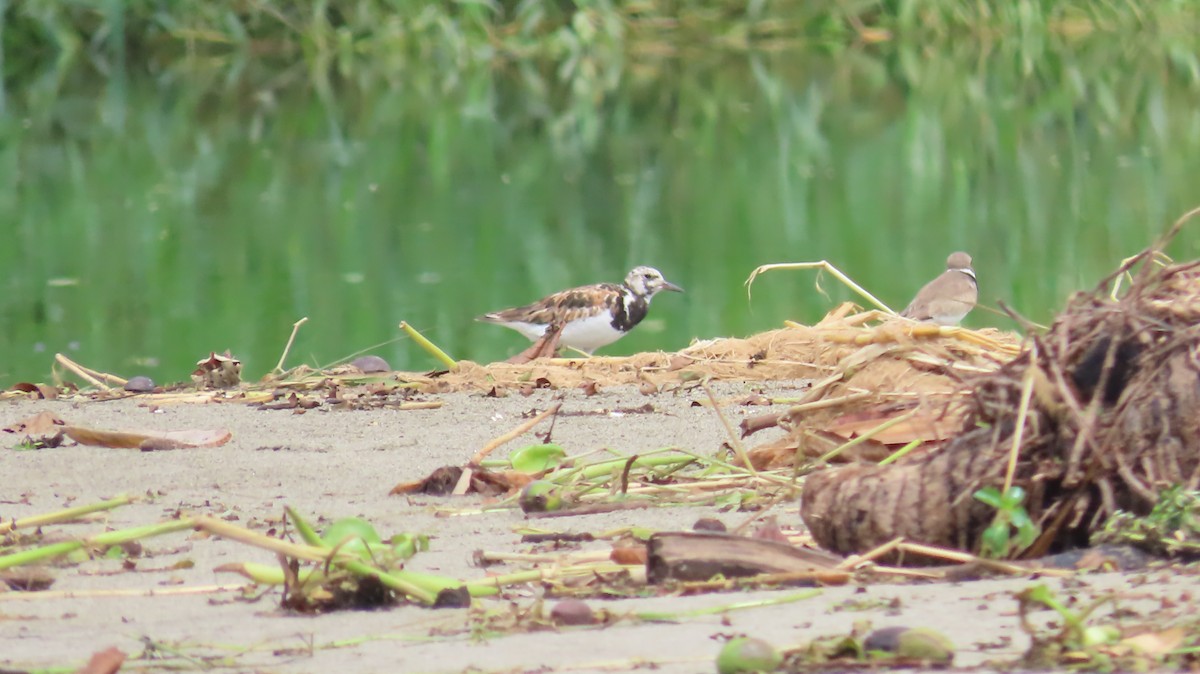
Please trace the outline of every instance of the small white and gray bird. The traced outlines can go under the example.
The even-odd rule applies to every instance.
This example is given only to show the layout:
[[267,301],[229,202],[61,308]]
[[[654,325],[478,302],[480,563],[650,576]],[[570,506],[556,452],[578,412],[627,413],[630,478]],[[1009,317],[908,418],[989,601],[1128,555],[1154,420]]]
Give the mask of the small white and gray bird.
[[497,324],[516,330],[532,341],[539,340],[550,325],[562,325],[559,344],[590,354],[597,349],[618,340],[645,318],[652,298],[660,291],[683,292],[682,288],[666,280],[659,271],[651,267],[639,266],[630,271],[622,284],[603,283],[572,288],[555,293],[528,305],[486,314],[476,320]]
[[976,275],[972,267],[972,260],[969,254],[959,251],[951,254],[946,261],[946,271],[925,285],[917,294],[910,304],[901,312],[900,316],[919,321],[928,321],[943,325],[957,325],[977,305],[978,289]]

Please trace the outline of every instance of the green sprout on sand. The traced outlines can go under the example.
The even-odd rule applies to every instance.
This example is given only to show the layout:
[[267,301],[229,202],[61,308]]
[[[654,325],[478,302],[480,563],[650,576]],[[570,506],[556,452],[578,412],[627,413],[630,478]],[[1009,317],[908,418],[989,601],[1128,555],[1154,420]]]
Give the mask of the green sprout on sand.
[[981,556],[996,559],[1004,559],[1032,545],[1039,533],[1039,528],[1031,519],[1024,506],[1026,493],[1021,487],[1013,486],[1002,492],[995,487],[982,488],[973,494],[974,498],[995,509],[996,513],[993,521],[984,532],[981,538]]

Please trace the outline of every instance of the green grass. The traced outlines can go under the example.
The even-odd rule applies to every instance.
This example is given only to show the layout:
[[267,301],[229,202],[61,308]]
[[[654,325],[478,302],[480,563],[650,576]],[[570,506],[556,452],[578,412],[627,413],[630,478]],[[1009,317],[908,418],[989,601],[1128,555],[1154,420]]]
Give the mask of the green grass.
[[[555,2],[435,4],[373,1],[313,3],[101,2],[34,1],[7,4],[3,21],[6,116],[0,117],[0,227],[11,244],[0,248],[0,384],[47,377],[53,351],[65,351],[93,368],[181,381],[208,351],[232,348],[254,378],[273,367],[294,320],[309,315],[290,362],[328,362],[399,334],[395,324],[406,319],[456,358],[499,359],[525,346],[517,334],[471,321],[479,313],[529,301],[563,286],[620,278],[634,264],[653,264],[689,292],[656,299],[648,324],[603,353],[681,347],[692,337],[745,334],[779,325],[785,317],[812,322],[846,294],[827,282],[830,299],[815,292],[811,273],[770,275],[758,283],[751,307],[740,284],[758,263],[827,258],[891,304],[901,307],[956,247],[974,253],[984,302],[1003,299],[1036,320],[1047,320],[1069,292],[1092,284],[1198,200],[1194,189],[1200,145],[1200,68],[1191,49],[1197,12],[1189,3],[785,3],[584,3],[572,14]],[[423,352],[403,340],[379,350],[396,368],[436,368]],[[1197,237],[1188,235],[1172,251],[1194,258]],[[979,312],[968,323],[1008,325],[998,317]]]

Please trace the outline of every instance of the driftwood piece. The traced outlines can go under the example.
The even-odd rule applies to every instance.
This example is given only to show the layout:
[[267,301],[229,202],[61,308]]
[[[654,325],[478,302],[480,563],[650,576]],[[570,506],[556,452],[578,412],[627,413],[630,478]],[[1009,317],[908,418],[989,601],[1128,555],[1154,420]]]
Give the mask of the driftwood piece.
[[661,532],[653,535],[648,542],[647,579],[650,584],[657,584],[667,580],[706,581],[718,574],[728,578],[772,574],[814,573],[832,571],[843,559],[821,551],[805,549],[779,542],[712,532]]

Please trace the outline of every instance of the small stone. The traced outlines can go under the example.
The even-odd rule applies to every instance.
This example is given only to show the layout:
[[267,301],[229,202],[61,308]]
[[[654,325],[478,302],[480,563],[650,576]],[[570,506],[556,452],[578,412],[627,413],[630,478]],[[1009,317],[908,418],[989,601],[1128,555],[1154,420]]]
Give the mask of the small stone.
[[928,628],[909,628],[900,626],[877,629],[867,636],[863,643],[864,649],[868,651],[880,651],[894,654],[899,657],[930,662],[949,663],[953,659],[954,647],[948,638],[936,631]]
[[592,625],[598,622],[595,612],[583,601],[576,599],[567,599],[559,602],[554,606],[550,613],[551,622],[557,625],[575,626],[580,625]]
[[696,520],[692,527],[694,531],[726,532],[728,527],[720,520],[715,518],[705,517]]
[[125,391],[139,393],[147,393],[152,392],[155,388],[155,383],[149,377],[143,376],[135,376],[127,381],[123,387]]
[[358,358],[351,362],[351,365],[355,367],[364,373],[378,373],[391,371],[390,365],[381,357],[374,355],[366,355]]
[[868,651],[881,651],[893,653],[897,650],[899,642],[899,636],[909,628],[901,626],[891,626],[872,631],[865,639],[863,643],[864,649]]

